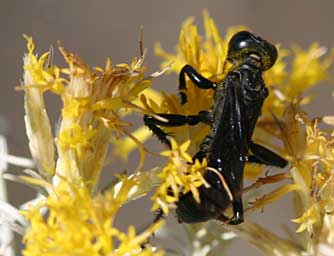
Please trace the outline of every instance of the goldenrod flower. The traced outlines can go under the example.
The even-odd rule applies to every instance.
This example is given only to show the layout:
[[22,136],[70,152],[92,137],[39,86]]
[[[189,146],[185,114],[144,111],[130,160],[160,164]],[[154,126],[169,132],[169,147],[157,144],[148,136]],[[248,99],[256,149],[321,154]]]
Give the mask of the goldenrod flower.
[[[112,132],[118,134],[127,132],[123,129],[129,125],[121,120],[120,116],[126,111],[128,112],[132,107],[131,102],[136,100],[139,94],[151,84],[150,80],[143,76],[146,68],[142,66],[143,59],[134,59],[130,65],[124,64],[113,66],[108,58],[104,68],[92,69],[77,56],[68,52],[61,46],[59,48],[69,66],[68,68],[61,68],[46,62],[49,53],[44,53],[40,59],[33,54],[34,46],[32,39],[27,36],[29,53],[25,60],[25,78],[22,87],[26,93],[26,121],[32,155],[38,164],[39,171],[44,177],[51,178],[55,173],[73,180],[82,178],[93,190],[98,182],[111,137]],[[54,144],[49,122],[43,100],[43,93],[48,90],[59,95],[63,102],[62,116],[55,140],[58,156],[57,164],[54,163]],[[52,67],[46,68],[47,64]]]
[[200,202],[199,193],[197,188],[202,185],[208,185],[202,176],[206,166],[206,161],[200,164],[198,160],[192,165],[188,164],[193,161],[190,156],[186,151],[190,144],[190,140],[178,146],[174,139],[171,139],[172,149],[161,153],[161,155],[168,157],[168,162],[166,165],[158,175],[162,182],[156,191],[152,198],[154,201],[153,210],[161,208],[166,215],[170,206],[178,201],[179,195],[191,191],[196,201]]
[[36,162],[39,173],[49,180],[55,174],[54,151],[53,137],[52,135],[50,123],[45,107],[43,96],[43,92],[49,88],[62,88],[63,79],[60,79],[59,75],[59,71],[57,68],[51,69],[53,68],[45,69],[48,53],[44,54],[39,58],[33,53],[35,47],[31,38],[25,36],[28,42],[28,53],[24,58],[24,88],[27,88],[25,95],[25,113],[26,111],[25,120],[27,133],[29,140],[29,145],[32,156]]
[[[263,114],[262,119],[266,119],[270,114],[271,111],[277,116],[281,117],[284,113],[286,106],[290,102],[294,102],[299,101],[299,104],[308,104],[312,98],[309,96],[305,98],[305,93],[311,88],[321,82],[329,80],[329,70],[333,61],[333,52],[326,55],[326,49],[315,42],[305,52],[297,44],[290,50],[283,49],[279,48],[279,56],[277,61],[273,67],[264,73],[265,82],[272,91],[272,92],[266,100],[263,109]],[[292,55],[292,66],[290,70],[287,70],[287,63],[283,61],[288,55]]]
[[[48,256],[57,255],[116,255],[140,255],[144,256],[153,255],[162,255],[162,251],[155,251],[149,244],[142,250],[141,245],[145,243],[155,230],[159,228],[161,222],[156,223],[140,234],[136,234],[135,228],[131,225],[126,233],[122,232],[113,226],[116,215],[122,205],[127,201],[129,192],[135,184],[133,179],[129,179],[124,177],[118,190],[112,190],[93,198],[85,183],[78,181],[76,184],[63,180],[59,186],[53,188],[52,192],[49,197],[42,201],[35,207],[30,207],[28,211],[22,212],[30,223],[30,227],[24,237],[24,241],[26,245],[23,255],[29,256],[34,255],[44,255]],[[48,211],[47,218],[41,214],[41,208],[47,207]]]
[[[28,55],[24,58],[25,67],[24,80],[21,88],[25,91],[26,126],[32,155],[37,164],[39,175],[30,170],[25,172],[31,176],[9,177],[35,186],[46,196],[37,200],[37,205],[30,205],[22,213],[30,224],[25,233],[23,240],[26,246],[23,255],[152,255],[162,255],[162,251],[154,249],[146,242],[161,225],[161,220],[138,234],[132,225],[126,233],[114,228],[114,220],[121,206],[131,200],[148,192],[145,188],[147,180],[143,180],[153,174],[153,170],[147,175],[138,172],[130,177],[121,176],[118,183],[113,185],[103,194],[97,190],[101,171],[105,161],[105,157],[112,138],[124,133],[139,146],[139,141],[125,129],[131,124],[123,121],[122,117],[133,109],[142,110],[133,102],[138,102],[139,94],[151,85],[151,78],[160,74],[144,75],[146,68],[142,66],[143,58],[134,59],[130,65],[124,64],[113,66],[108,58],[105,67],[92,69],[77,56],[68,52],[62,46],[58,47],[69,67],[58,67],[49,62],[48,53],[43,54],[39,59],[34,53],[34,44],[31,37],[25,36],[28,43]],[[63,104],[61,121],[54,139],[43,99],[43,92],[50,91],[61,97]],[[54,158],[55,144],[57,151],[57,163]],[[43,209],[47,209],[47,215],[43,214]],[[143,250],[142,244],[147,244]]]

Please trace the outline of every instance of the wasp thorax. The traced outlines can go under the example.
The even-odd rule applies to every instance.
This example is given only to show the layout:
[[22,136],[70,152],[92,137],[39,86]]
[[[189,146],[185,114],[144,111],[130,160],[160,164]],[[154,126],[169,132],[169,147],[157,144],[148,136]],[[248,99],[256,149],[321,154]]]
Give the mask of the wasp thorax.
[[235,34],[231,39],[229,43],[228,55],[227,59],[232,63],[238,65],[245,62],[249,62],[256,66],[262,70],[266,70],[273,66],[277,58],[277,51],[275,46],[260,37],[258,37],[247,31],[242,31]]

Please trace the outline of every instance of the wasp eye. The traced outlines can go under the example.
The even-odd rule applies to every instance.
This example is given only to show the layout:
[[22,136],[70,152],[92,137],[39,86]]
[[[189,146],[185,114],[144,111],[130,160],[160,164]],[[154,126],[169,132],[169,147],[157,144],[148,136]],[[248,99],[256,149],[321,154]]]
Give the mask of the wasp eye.
[[247,31],[242,31],[235,34],[231,39],[229,43],[228,55],[228,59],[230,62],[235,64],[244,62],[246,59],[250,57],[254,60],[259,62],[260,68],[262,70],[266,70],[273,66],[277,58],[277,51],[275,46],[260,37],[258,37]]

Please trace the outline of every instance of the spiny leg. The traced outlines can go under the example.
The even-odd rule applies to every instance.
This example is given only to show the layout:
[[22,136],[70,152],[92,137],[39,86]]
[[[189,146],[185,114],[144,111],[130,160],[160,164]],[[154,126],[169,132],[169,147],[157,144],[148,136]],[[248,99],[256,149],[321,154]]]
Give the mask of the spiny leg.
[[167,133],[157,126],[170,127],[175,127],[185,125],[195,125],[200,122],[207,123],[211,123],[211,117],[210,112],[206,111],[201,111],[196,115],[191,115],[167,114],[155,114],[165,120],[161,120],[149,115],[144,115],[144,122],[147,127],[156,135],[161,142],[165,144],[171,149],[171,144],[167,137],[169,133]]
[[216,88],[216,84],[204,77],[196,71],[193,67],[189,65],[185,65],[181,70],[179,76],[179,92],[181,100],[181,104],[185,104],[187,101],[187,96],[184,91],[186,88],[186,86],[185,73],[195,85],[202,89],[214,89]]
[[[155,219],[154,217],[153,224],[154,224],[163,219],[166,217],[164,214],[162,209],[160,208],[158,208],[154,213],[155,215]],[[144,249],[145,249],[147,245],[151,242],[151,238],[154,237],[155,233],[151,233],[153,234],[149,237],[147,239],[144,243],[141,244],[141,248]],[[146,229],[149,227],[145,228]]]
[[263,146],[255,143],[253,141],[249,141],[249,146],[251,153],[248,158],[248,162],[256,163],[274,166],[282,168],[284,168],[288,163],[285,159]]

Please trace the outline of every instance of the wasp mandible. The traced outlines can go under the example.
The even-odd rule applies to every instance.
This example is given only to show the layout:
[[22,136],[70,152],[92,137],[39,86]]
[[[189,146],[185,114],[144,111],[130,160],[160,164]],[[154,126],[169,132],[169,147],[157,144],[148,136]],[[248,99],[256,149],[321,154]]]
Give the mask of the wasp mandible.
[[[242,31],[235,34],[229,42],[227,60],[233,64],[225,79],[220,83],[215,83],[204,77],[189,65],[185,65],[179,73],[179,86],[181,103],[187,103],[187,97],[184,91],[186,87],[185,74],[197,86],[202,89],[209,89],[214,90],[214,100],[210,111],[203,110],[196,115],[162,114],[156,114],[168,121],[163,121],[148,115],[144,115],[144,123],[161,141],[170,147],[171,144],[165,131],[160,127],[173,127],[185,125],[195,125],[201,122],[210,126],[210,130],[200,146],[199,150],[193,157],[193,161],[207,159],[208,169],[203,176],[211,187],[200,186],[199,190],[201,202],[197,203],[190,192],[183,194],[177,204],[176,213],[180,222],[193,223],[206,221],[210,219],[216,219],[236,225],[244,221],[242,201],[243,179],[243,173],[246,162],[276,166],[282,168],[287,165],[287,161],[280,156],[263,146],[253,142],[252,136],[265,99],[269,93],[262,77],[262,72],[271,68],[277,59],[277,51],[275,46],[258,36],[246,31]],[[232,203],[233,217],[226,217],[224,211]]]

